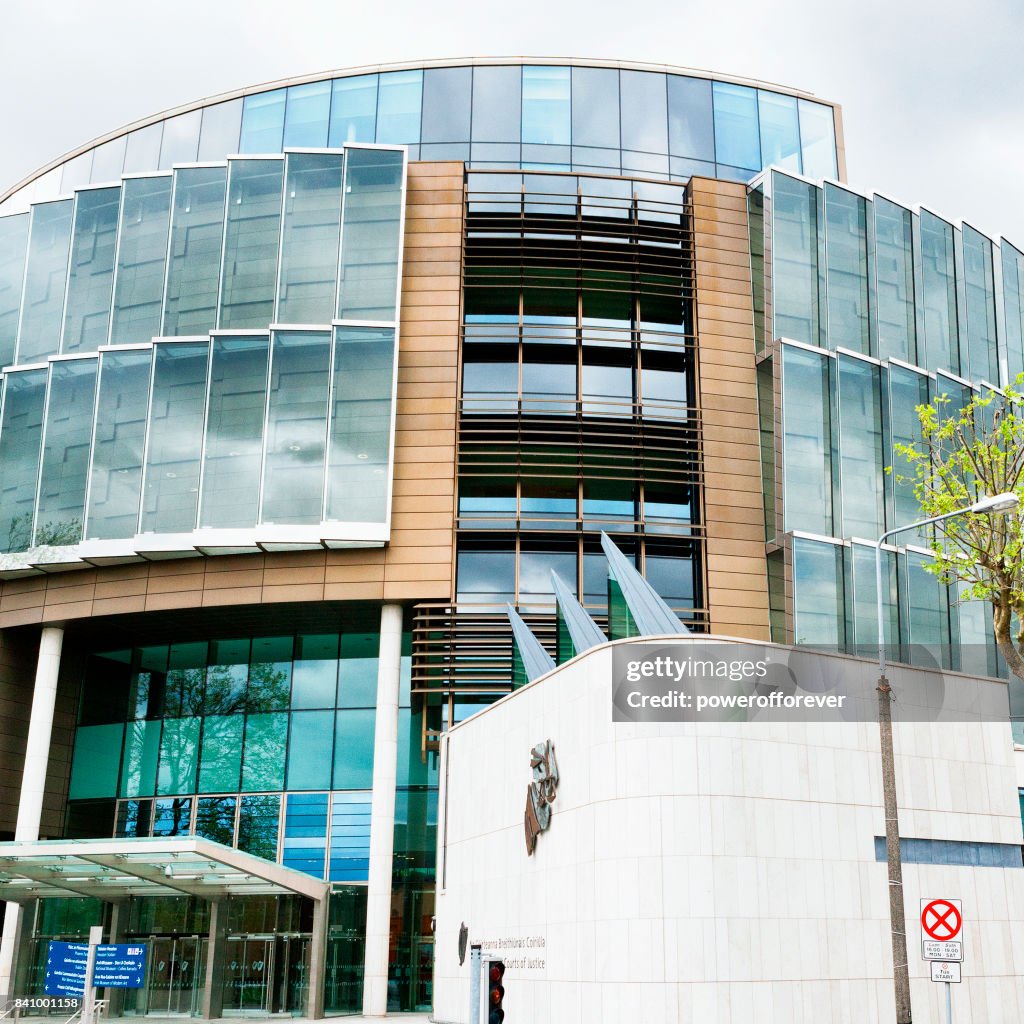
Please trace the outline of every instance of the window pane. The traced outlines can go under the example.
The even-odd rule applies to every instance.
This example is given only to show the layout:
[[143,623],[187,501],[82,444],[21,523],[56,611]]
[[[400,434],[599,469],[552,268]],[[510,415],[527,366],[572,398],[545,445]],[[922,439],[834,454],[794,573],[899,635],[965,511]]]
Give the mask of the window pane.
[[953,229],[949,224],[923,209],[920,216],[924,329],[924,349],[922,366],[929,370],[945,369],[954,373],[959,373],[957,304],[954,262]]
[[200,526],[205,527],[254,526],[257,518],[268,365],[269,337],[231,338],[217,337],[213,341],[208,420],[206,430]]
[[375,141],[378,82],[378,76],[374,74],[334,80],[332,87],[332,98],[330,119],[329,146],[333,148],[354,142],[371,142]]
[[914,284],[912,218],[909,211],[876,195],[872,203],[874,220],[876,293],[878,329],[878,355],[883,358],[895,357],[914,362],[917,356],[914,296]]
[[797,102],[796,98],[762,90],[758,94],[761,152],[761,166],[778,165],[799,173],[801,169],[801,157]]
[[154,811],[152,833],[154,837],[165,837],[191,834],[191,813],[192,801],[189,797],[185,799],[158,800],[154,801]]
[[293,637],[259,637],[252,640],[251,662],[248,682],[247,707],[250,712],[285,710],[289,707],[292,669]]
[[845,641],[845,614],[843,610],[842,567],[842,547],[798,538],[793,540],[793,581],[795,600],[794,643],[820,646],[832,650],[840,649]]
[[204,712],[204,694],[207,656],[207,642],[200,642],[171,644],[168,648],[159,648],[164,653],[166,672],[164,706],[163,713],[165,717],[196,717]]
[[227,155],[239,153],[240,125],[244,100],[238,99],[204,107],[203,112],[198,154],[198,160],[202,161],[222,159]]
[[521,67],[492,67],[476,66],[473,71],[473,116],[471,137],[473,142],[505,142],[518,144],[520,139],[521,87]]
[[621,142],[623,150],[634,150],[660,154],[668,152],[668,121],[666,76],[662,74],[623,70],[620,74],[621,114]]
[[35,544],[73,544],[81,540],[95,398],[97,363],[95,359],[77,359],[52,363],[50,367],[49,402],[43,453]]
[[866,218],[865,199],[826,183],[825,191],[828,315],[828,344],[830,348],[843,347],[866,354],[870,352],[869,334]]
[[158,777],[158,794],[190,793],[195,791],[198,762],[198,749],[201,718],[183,718],[165,721],[161,743]]
[[833,109],[829,106],[800,98],[798,102],[802,153],[803,173],[814,178],[837,178],[835,131]]
[[[876,657],[878,641],[878,614],[875,547],[856,543],[845,551],[848,652],[867,657]],[[883,551],[883,623],[885,630],[885,641],[890,657],[897,658],[899,654],[899,616],[898,609],[897,562],[894,552]]]
[[272,341],[271,383],[268,410],[266,455],[261,522],[277,524],[321,522],[322,515],[330,356],[330,334],[308,332],[275,332]]
[[68,201],[41,204],[33,207],[18,349],[18,362],[27,363],[58,351],[67,276],[74,202]]
[[226,167],[183,169],[175,172],[174,208],[171,228],[170,255],[162,332],[166,336],[204,334],[215,326],[222,251],[226,180]]
[[760,146],[756,89],[714,81],[713,90],[715,125],[716,157],[719,164],[729,165],[734,168],[760,169]]
[[128,135],[124,163],[123,173],[128,174],[138,172],[152,171],[157,168],[163,130],[163,121],[133,131]]
[[276,286],[281,215],[283,162],[278,160],[233,161],[230,165],[224,263],[221,292],[220,327],[234,329],[250,327],[266,327],[272,319]]
[[458,601],[500,603],[513,601],[515,593],[515,550],[476,548],[468,549],[460,548],[458,555],[457,582]]
[[668,89],[669,151],[675,156],[711,162],[715,160],[713,111],[712,102],[712,84],[709,80],[669,75],[667,79]]
[[616,69],[573,67],[571,71],[572,95],[572,141],[574,146],[607,148],[617,150],[620,146],[619,119],[619,73]]
[[331,824],[331,842],[328,878],[333,881],[364,881],[368,878],[370,831],[370,812],[371,806],[370,793],[334,793],[332,799]]
[[469,67],[428,69],[423,72],[422,143],[466,142],[470,138],[472,86],[473,69]]
[[30,215],[23,214],[16,216],[0,217],[0,368],[13,363],[21,304]]
[[335,706],[337,690],[339,638],[337,634],[303,635],[297,638],[293,674],[291,706],[295,708],[331,708]]
[[161,727],[161,721],[136,720],[127,724],[122,761],[120,795],[126,797],[153,796],[156,788],[157,766]]
[[4,467],[0,480],[0,551],[25,551],[32,542],[33,519],[46,389],[46,369],[7,374],[4,380],[3,416],[0,425],[0,466]]
[[246,96],[244,100],[239,151],[244,154],[253,153],[276,153],[281,151],[282,145],[286,98],[286,89],[279,89],[270,92]]
[[336,716],[333,781],[334,789],[367,789],[372,786],[374,747],[375,709],[366,709],[337,711]]
[[91,183],[103,183],[117,181],[123,173],[126,149],[127,136],[121,136],[101,145],[94,150]]
[[575,521],[577,516],[577,482],[575,477],[559,478],[555,477],[539,478],[524,477],[521,482],[520,516],[524,519],[530,518],[542,520],[541,528],[557,528],[557,520]]
[[193,110],[164,121],[160,158],[158,169],[165,170],[171,168],[173,164],[196,162],[202,114],[202,110]]
[[335,712],[331,711],[302,711],[292,713],[286,788],[290,791],[297,790],[324,789],[330,787],[332,757],[327,755],[332,751]]
[[819,345],[820,333],[819,230],[821,197],[816,187],[781,174],[773,174],[772,183],[774,338],[784,337],[814,345]]
[[337,706],[343,708],[374,708],[376,704],[379,640],[378,633],[346,633],[341,636],[341,653],[339,687]]
[[377,143],[413,145],[419,142],[422,90],[422,70],[410,70],[381,74],[379,78],[378,105],[376,131]]
[[79,726],[76,731],[68,799],[110,798],[117,795],[121,748],[124,728],[122,723],[109,725]]
[[276,321],[280,323],[303,324],[328,324],[333,317],[337,286],[342,203],[342,154],[288,154],[287,159],[282,249]]
[[312,794],[289,794],[287,799],[282,860],[282,865],[320,878],[324,878],[327,840],[328,793]]
[[281,797],[277,795],[270,796],[244,796],[240,801],[238,835],[238,849],[271,861],[276,861],[277,855]]
[[326,519],[356,522],[385,522],[388,511],[387,507],[395,346],[393,329],[336,328],[332,392],[330,457]]
[[570,67],[524,66],[522,70],[522,140],[524,144],[530,143],[569,145],[571,136]]
[[237,715],[209,716],[204,718],[198,788],[198,792],[232,792],[239,788],[244,719]]
[[550,605],[554,603],[554,595],[551,571],[556,571],[574,595],[577,591],[577,553],[573,550],[554,551],[546,550],[522,550],[520,555],[518,587],[520,605]]
[[841,467],[842,518],[841,533],[843,537],[876,538],[884,531],[884,515],[882,434],[879,368],[875,365],[840,355],[838,362],[839,390],[839,415]]
[[249,714],[246,719],[244,752],[241,787],[243,791],[267,791],[283,789],[285,759],[288,724],[288,715],[284,713],[268,714]]
[[962,365],[966,366],[971,380],[998,383],[998,363],[996,333],[992,242],[965,223],[962,230],[964,256],[968,338],[968,351],[965,358],[961,357]]
[[134,837],[144,838],[150,835],[153,809],[151,800],[128,800],[119,803],[115,828],[115,836],[119,838]]
[[136,534],[142,478],[142,461],[150,381],[151,351],[104,352],[101,357],[95,441],[93,449],[86,536],[90,539],[128,538]]
[[321,81],[290,87],[287,91],[287,104],[283,138],[285,147],[323,147],[327,145],[331,96],[331,81]]
[[170,175],[165,177],[128,179],[123,183],[111,339],[111,344],[125,344],[149,341],[160,329],[170,214],[172,180]]
[[669,606],[678,609],[692,608],[695,602],[692,558],[680,555],[660,553],[649,546],[645,556],[645,578]]
[[1014,381],[1019,374],[1024,373],[1024,255],[1007,242],[1003,240],[1001,249],[1004,312],[1006,328],[1006,343],[1009,381]]
[[[925,375],[897,366],[889,366],[888,371],[890,432],[892,444],[911,444],[922,440],[921,426],[916,407],[928,403],[928,383]],[[893,450],[888,459],[893,471],[890,477],[894,495],[894,524],[911,524],[921,517],[920,506],[914,493],[916,475],[915,468],[903,457]],[[902,541],[906,542],[910,534],[904,534]]]
[[206,394],[209,345],[205,344],[157,344],[147,451],[147,461],[141,532],[189,532],[195,527]]
[[630,480],[616,480],[584,479],[583,484],[583,512],[585,520],[584,528],[614,529],[614,526],[604,526],[606,520],[611,523],[620,522],[632,523],[637,516],[636,501],[636,484]]
[[206,683],[204,709],[206,714],[225,714],[241,712],[246,706],[247,681],[249,672],[250,643],[247,638],[211,641],[209,649],[209,663],[206,669]]
[[352,149],[346,153],[344,221],[342,239],[339,318],[389,321],[395,318],[397,281],[400,255],[398,247],[402,221],[402,196],[404,173],[403,154],[399,151]]
[[107,341],[120,195],[120,188],[86,190],[80,193],[76,201],[67,298],[61,351],[65,353],[96,349]]
[[909,660],[915,664],[936,664],[948,668],[950,663],[949,645],[950,641],[948,597],[947,588],[937,577],[926,571],[925,565],[932,561],[932,556],[909,551],[901,559],[905,584],[907,619],[906,639],[912,645]]
[[236,798],[231,795],[211,798],[199,799],[197,803],[195,835],[228,846],[233,845],[235,817]]

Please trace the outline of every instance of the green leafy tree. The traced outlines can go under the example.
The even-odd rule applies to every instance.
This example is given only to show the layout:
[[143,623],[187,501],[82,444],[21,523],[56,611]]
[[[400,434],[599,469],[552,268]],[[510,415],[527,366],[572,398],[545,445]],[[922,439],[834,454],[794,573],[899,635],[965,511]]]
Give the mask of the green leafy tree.
[[[985,497],[1014,491],[1024,501],[1024,392],[1018,390],[1024,383],[1024,376],[1003,393],[979,394],[960,408],[945,394],[917,408],[921,429],[919,441],[893,446],[908,468],[907,475],[897,475],[897,483],[912,482],[924,518],[937,516],[967,507]],[[1013,674],[1024,681],[1024,519],[1018,510],[1008,515],[968,514],[942,522],[930,544],[935,559],[927,568],[946,583],[958,580],[966,584],[966,597],[990,602],[993,612],[993,631],[998,648]]]

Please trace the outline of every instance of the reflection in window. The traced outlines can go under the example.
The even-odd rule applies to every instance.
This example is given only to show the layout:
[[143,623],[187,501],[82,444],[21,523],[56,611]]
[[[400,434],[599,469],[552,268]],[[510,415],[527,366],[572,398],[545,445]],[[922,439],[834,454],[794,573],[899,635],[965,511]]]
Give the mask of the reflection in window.
[[159,799],[154,802],[154,812],[152,828],[153,837],[167,837],[191,834],[191,810],[193,801],[189,798],[176,797],[172,799]]
[[337,634],[314,634],[297,637],[293,673],[291,707],[296,708],[332,708],[336,704],[339,640]]
[[68,799],[110,798],[117,795],[118,783],[118,754],[122,743],[124,726],[120,724],[80,726],[76,729]]
[[[459,479],[459,517],[463,520],[481,519],[488,520],[500,520],[493,525],[510,528],[514,527],[514,521],[516,513],[516,480],[512,477],[490,477],[464,476]],[[464,521],[461,526],[468,525]]]
[[120,195],[120,188],[83,190],[76,198],[74,227],[61,351],[65,353],[96,349],[107,341]]
[[319,81],[288,87],[283,140],[284,147],[322,147],[327,145],[329,116],[331,99],[331,81]]
[[838,362],[839,392],[839,416],[842,487],[842,516],[841,533],[843,537],[876,538],[884,531],[883,461],[880,382],[880,369],[876,365],[840,354]]
[[194,162],[197,158],[201,122],[203,110],[193,110],[168,119],[164,122],[159,164],[158,169],[165,170],[170,169],[174,164]]
[[760,168],[760,142],[759,137],[757,91],[749,87],[718,82],[713,82],[716,154],[718,163],[737,168],[756,170]]
[[244,101],[239,99],[203,107],[198,156],[199,161],[223,159],[225,155],[238,153],[239,149],[240,125]]
[[627,529],[632,530],[633,524],[638,517],[636,483],[631,479],[618,480],[588,477],[583,480],[583,507],[584,529],[622,530],[622,526],[616,527],[616,523],[626,524]]
[[905,636],[911,646],[909,659],[912,664],[936,665],[950,668],[949,594],[945,585],[924,567],[932,561],[932,555],[908,550],[900,559],[906,597],[907,627]]
[[247,710],[251,712],[261,712],[285,710],[289,707],[293,649],[293,638],[289,636],[279,637],[257,637],[252,640],[251,655],[247,693]]
[[[713,162],[715,158],[712,100],[712,83],[708,80],[672,75],[667,75],[668,90],[669,152],[674,155],[702,161]],[[713,176],[713,165],[708,169]]]
[[971,381],[998,382],[998,372],[992,242],[965,223],[962,230],[964,258],[967,323],[967,354],[961,354],[961,365],[966,368]]
[[759,90],[758,94],[761,152],[761,166],[778,165],[799,173],[801,169],[800,138],[798,121],[797,98],[767,91]]
[[668,152],[668,123],[666,75],[658,73],[622,70],[620,74],[621,120],[621,143],[623,149],[661,154]]
[[239,150],[242,154],[258,153],[256,154],[281,152],[282,146],[286,99],[286,89],[278,89],[270,92],[248,95],[244,99]]
[[317,878],[324,878],[327,841],[328,793],[304,794],[290,793],[287,798],[282,859],[283,866],[307,873]]
[[217,640],[210,642],[208,658],[205,649],[202,653],[205,658],[199,663],[206,666],[205,693],[203,707],[206,714],[232,714],[243,710],[246,705],[247,681],[250,657],[250,644],[247,638],[240,639]]
[[284,769],[288,728],[288,715],[284,713],[249,714],[246,719],[241,789],[245,791],[259,791],[282,790],[284,781]]
[[158,774],[158,794],[192,793],[196,790],[197,773],[199,756],[200,718],[181,718],[165,721],[161,741]]
[[[917,469],[893,449],[896,444],[911,444],[922,440],[920,419],[916,411],[917,406],[928,403],[928,379],[924,374],[892,364],[887,371],[889,393],[888,397],[889,431],[893,448],[887,464],[892,466],[892,472],[887,478],[891,483],[893,494],[893,524],[910,524],[920,518],[920,506],[914,493]],[[905,543],[912,534],[904,534],[901,541]]]
[[819,345],[821,280],[819,266],[819,225],[821,221],[821,194],[817,187],[775,172],[772,180],[774,338],[784,337],[814,345]]
[[413,145],[419,142],[421,117],[422,79],[423,72],[419,69],[386,73],[379,76],[379,85],[376,130],[376,142],[384,144],[402,144]]
[[57,352],[61,328],[71,237],[73,200],[41,204],[33,207],[18,347],[18,362],[26,363]]
[[[619,73],[617,69],[605,68],[573,67],[571,71],[572,99],[572,141],[575,147],[596,147],[606,149],[618,149],[620,145],[619,92]],[[615,153],[614,157],[616,168],[619,158]]]
[[152,796],[155,792],[161,725],[160,721],[139,720],[127,723],[121,767],[120,795],[127,797]]
[[328,145],[334,149],[350,142],[374,142],[376,133],[378,74],[333,80],[329,138]]
[[894,357],[913,362],[917,358],[913,253],[912,216],[910,211],[876,195],[872,201],[874,220],[876,293],[878,332],[878,355],[882,358]]
[[573,594],[577,592],[577,552],[575,546],[561,550],[547,548],[536,548],[525,543],[520,553],[518,586],[520,607],[533,606],[549,606],[555,603],[551,572],[556,571]]
[[244,720],[239,714],[238,715],[209,716],[204,719],[198,781],[199,793],[234,791],[239,789]]
[[1009,380],[1014,381],[1019,374],[1024,373],[1024,254],[1004,240],[1001,245],[1003,296],[1006,333],[1006,349]]
[[503,604],[515,600],[516,557],[512,542],[496,541],[492,543],[483,542],[479,544],[460,544],[457,571],[457,599],[461,602],[482,602]]
[[798,100],[803,173],[808,176],[816,179],[837,177],[835,132],[833,111],[831,106],[802,99]]
[[473,71],[472,142],[506,142],[520,144],[521,87],[521,70],[520,66],[504,67],[476,66]]
[[867,354],[870,348],[869,340],[866,207],[866,199],[827,183],[825,191],[828,310],[828,343],[831,348],[842,347]]
[[920,218],[924,328],[924,351],[919,353],[924,368],[931,370],[941,369],[959,373],[957,303],[954,262],[953,230],[951,226],[926,210],[921,210]]
[[220,796],[197,800],[195,835],[228,846],[234,843],[236,796]]
[[0,367],[13,364],[21,303],[30,215],[26,213],[15,216],[0,217]]
[[120,838],[146,837],[150,834],[152,819],[152,800],[128,800],[119,802],[115,830],[115,837]]
[[[523,520],[533,519],[540,521],[534,524],[537,528],[558,529],[561,522],[574,528],[577,515],[577,495],[578,485],[575,477],[562,477],[550,476],[541,478],[523,477],[521,482],[520,515]],[[529,528],[530,524],[523,522],[523,528]]]
[[842,564],[842,547],[796,537],[793,542],[794,643],[811,645],[839,651],[845,642],[845,613],[843,609]]
[[339,710],[336,714],[333,774],[333,787],[341,789],[369,789],[372,785],[374,749],[375,710],[371,708]]
[[465,142],[470,139],[471,119],[471,97],[473,69],[468,67],[426,69],[423,73],[423,92],[422,143],[437,143]]
[[239,813],[237,843],[239,849],[270,861],[276,861],[277,857],[281,798],[277,795],[242,796],[239,801]]
[[632,363],[633,356],[631,351],[612,348],[593,348],[585,347],[583,351],[583,362],[581,377],[582,410],[584,414],[602,416],[631,414],[634,395],[634,377]]
[[[876,570],[876,549],[870,545],[855,543],[844,550],[844,565],[847,612],[847,651],[867,657],[873,657],[877,654],[878,636],[878,616]],[[899,657],[899,612],[896,555],[891,551],[883,551],[883,618],[888,656],[893,659]]]
[[566,67],[542,66],[524,66],[522,70],[522,140],[524,144],[530,143],[568,145],[571,139],[570,69]]
[[368,878],[370,833],[370,794],[366,792],[333,793],[331,811],[331,840],[328,878],[332,881],[364,881]]
[[678,609],[692,609],[695,604],[693,565],[692,556],[671,547],[665,547],[648,543],[645,552],[644,567],[644,576],[669,606]]

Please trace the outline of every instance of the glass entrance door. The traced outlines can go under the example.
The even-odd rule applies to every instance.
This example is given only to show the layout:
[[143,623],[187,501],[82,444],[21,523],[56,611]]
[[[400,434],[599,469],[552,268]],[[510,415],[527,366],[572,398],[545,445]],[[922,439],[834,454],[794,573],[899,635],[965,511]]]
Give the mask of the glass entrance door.
[[224,983],[223,1002],[224,1012],[236,1015],[265,1015],[271,1012],[272,987],[271,982],[274,976],[275,938],[266,936],[229,937]]
[[203,985],[203,938],[196,936],[179,937],[154,937],[150,943],[150,966],[146,996],[146,1013],[160,1016],[197,1014]]
[[305,1012],[308,990],[309,950],[310,938],[302,935],[278,935],[275,941],[272,1012],[300,1016]]

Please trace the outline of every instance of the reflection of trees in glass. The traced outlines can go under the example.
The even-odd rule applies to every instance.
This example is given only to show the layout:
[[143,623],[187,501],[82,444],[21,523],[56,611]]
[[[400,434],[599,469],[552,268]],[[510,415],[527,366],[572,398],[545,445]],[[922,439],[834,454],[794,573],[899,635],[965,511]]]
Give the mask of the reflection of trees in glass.
[[77,544],[81,540],[82,532],[82,524],[80,518],[74,517],[65,521],[50,521],[36,526],[35,546],[47,545],[57,546]]
[[289,704],[291,667],[290,663],[253,663],[250,667],[248,694],[248,710],[252,712],[274,711],[287,709]]
[[232,845],[234,834],[234,823],[236,798],[231,796],[198,799],[195,835],[218,842],[228,846]]
[[276,795],[257,795],[242,797],[239,819],[238,848],[242,850],[271,861],[276,861],[278,832],[280,812],[280,797]]
[[189,834],[191,821],[191,798],[176,797],[169,799],[163,799],[155,801],[155,813],[153,827],[153,836],[172,836]]
[[288,720],[287,714],[280,713],[249,715],[246,722],[245,745],[242,778],[242,790],[279,790],[283,784]]
[[27,512],[14,516],[9,522],[5,551],[23,551],[29,548],[31,540],[32,512]]

